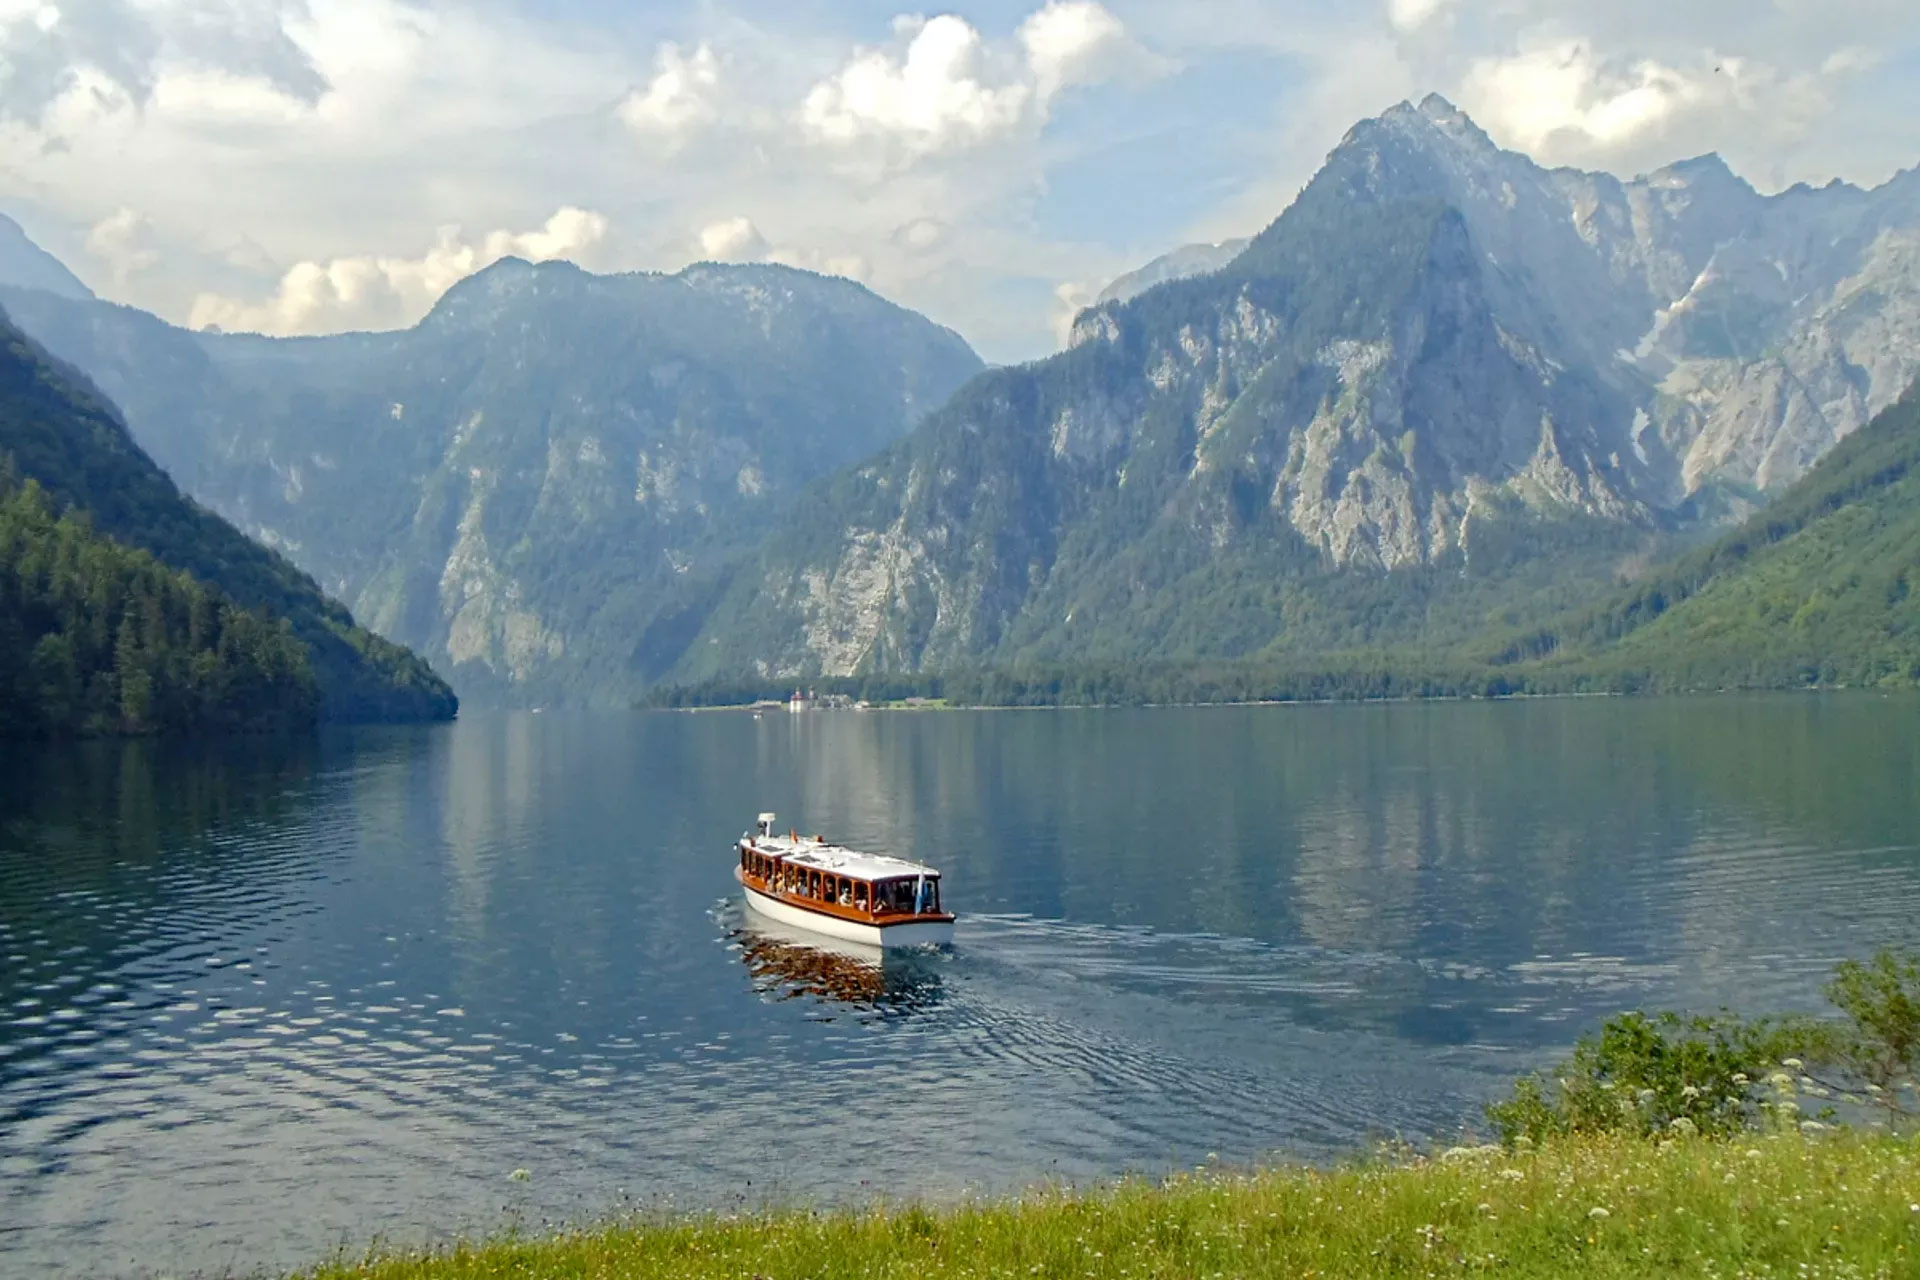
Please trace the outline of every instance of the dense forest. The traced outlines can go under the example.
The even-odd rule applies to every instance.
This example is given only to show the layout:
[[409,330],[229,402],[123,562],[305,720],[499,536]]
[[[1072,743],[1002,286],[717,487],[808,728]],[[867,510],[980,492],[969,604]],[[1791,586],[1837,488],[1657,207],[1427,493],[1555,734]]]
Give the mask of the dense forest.
[[20,482],[12,460],[0,455],[0,737],[285,729],[311,725],[319,709],[318,687],[305,650],[287,622],[240,608],[220,591],[98,533],[84,513],[58,514],[48,493],[35,481]]
[[[458,704],[451,691],[414,653],[357,627],[350,614],[281,556],[253,542],[223,520],[187,498],[133,441],[116,412],[77,374],[57,363],[0,317],[0,452],[10,456],[17,481],[34,481],[54,513],[84,512],[90,527],[125,550],[143,550],[167,570],[187,575],[242,610],[286,620],[312,672],[322,718],[337,720],[408,720],[452,717]],[[250,722],[258,707],[233,712],[239,722]]]

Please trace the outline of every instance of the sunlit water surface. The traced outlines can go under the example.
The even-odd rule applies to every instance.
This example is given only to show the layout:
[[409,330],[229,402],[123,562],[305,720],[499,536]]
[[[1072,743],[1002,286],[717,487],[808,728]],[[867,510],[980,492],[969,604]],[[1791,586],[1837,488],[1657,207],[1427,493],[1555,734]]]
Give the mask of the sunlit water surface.
[[[1634,1005],[1811,1007],[1834,959],[1915,937],[1920,901],[1920,702],[1863,696],[1073,712],[468,716],[455,726],[332,733],[316,743],[11,749],[0,761],[0,1272],[255,1272],[365,1248],[602,1216],[629,1203],[711,1208],[908,1195],[933,1198],[1280,1154],[1318,1158],[1384,1135],[1451,1137],[1513,1073],[1537,1065],[1611,1010]],[[879,974],[746,933],[730,877],[730,840],[767,807],[802,829],[939,863],[960,919],[953,951]]]

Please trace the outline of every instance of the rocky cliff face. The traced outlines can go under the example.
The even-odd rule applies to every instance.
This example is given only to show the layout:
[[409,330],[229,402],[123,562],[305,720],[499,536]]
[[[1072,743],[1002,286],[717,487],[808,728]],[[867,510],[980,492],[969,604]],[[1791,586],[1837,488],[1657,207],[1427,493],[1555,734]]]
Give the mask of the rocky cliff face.
[[1383,635],[1363,618],[1398,604],[1345,578],[1472,572],[1498,548],[1509,559],[1516,539],[1558,546],[1553,529],[1657,529],[1743,509],[1787,482],[1904,389],[1920,367],[1913,326],[1920,299],[1920,182],[1910,173],[1872,192],[1841,186],[1762,197],[1711,156],[1634,180],[1544,168],[1498,148],[1452,105],[1434,97],[1356,126],[1296,203],[1223,269],[1089,308],[1060,357],[982,376],[910,438],[839,481],[800,536],[779,540],[746,572],[680,670],[688,675],[747,665],[769,672],[945,667],[1029,656],[1132,656],[1237,653]]
[[959,337],[848,282],[777,267],[695,266],[675,275],[594,276],[564,264],[504,262],[459,285],[411,331],[291,340],[183,332],[132,310],[13,290],[6,304],[48,347],[88,372],[123,405],[136,436],[192,493],[311,572],[373,628],[426,652],[470,702],[625,701],[680,655],[734,549],[753,544],[808,481],[873,452],[900,435],[981,366]]

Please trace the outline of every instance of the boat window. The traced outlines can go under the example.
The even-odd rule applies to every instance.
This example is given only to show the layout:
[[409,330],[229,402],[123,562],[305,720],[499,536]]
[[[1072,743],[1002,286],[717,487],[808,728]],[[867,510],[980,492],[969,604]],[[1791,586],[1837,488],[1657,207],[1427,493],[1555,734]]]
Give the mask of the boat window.
[[817,899],[822,896],[822,874],[816,871],[810,874],[810,894]]
[[864,911],[868,906],[868,886],[865,882],[855,881],[853,887],[853,904]]
[[940,911],[939,898],[939,881],[936,877],[928,881],[929,892],[928,897],[928,910],[935,913]]

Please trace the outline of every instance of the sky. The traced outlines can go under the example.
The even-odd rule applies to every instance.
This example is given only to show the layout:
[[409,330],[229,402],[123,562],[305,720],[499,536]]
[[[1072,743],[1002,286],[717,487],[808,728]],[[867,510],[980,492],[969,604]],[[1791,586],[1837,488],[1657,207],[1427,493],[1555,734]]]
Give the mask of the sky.
[[1631,175],[1713,149],[1762,190],[1837,178],[1871,186],[1920,161],[1920,27],[1912,0],[1194,0],[990,0],[922,12],[871,0],[657,3],[564,0],[0,0],[0,205],[99,293],[185,324],[292,334],[410,325],[454,282],[504,255],[571,259],[593,270],[675,270],[694,260],[774,261],[847,276],[962,333],[991,362],[1027,360],[1056,350],[1067,319],[1110,279],[1179,244],[1252,234],[1277,216],[1355,121],[1433,91],[1453,99],[1499,142],[1543,161]]

